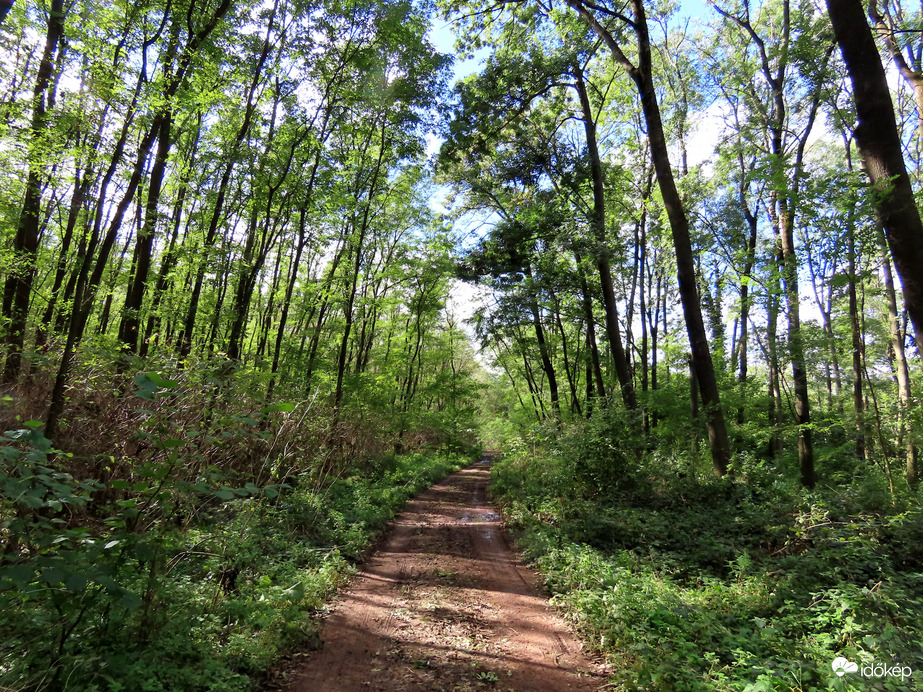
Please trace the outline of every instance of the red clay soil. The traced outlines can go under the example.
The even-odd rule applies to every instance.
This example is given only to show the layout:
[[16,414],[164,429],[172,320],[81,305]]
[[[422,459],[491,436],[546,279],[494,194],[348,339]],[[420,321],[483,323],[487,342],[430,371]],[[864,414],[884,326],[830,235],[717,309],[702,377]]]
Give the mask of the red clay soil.
[[288,692],[383,692],[499,690],[521,692],[591,692],[606,684],[603,666],[581,653],[581,645],[542,595],[535,574],[525,567],[510,545],[497,514],[485,497],[490,465],[483,462],[451,475],[413,500],[396,519],[381,546],[338,599],[321,632],[322,648],[302,660],[303,664],[289,672]]

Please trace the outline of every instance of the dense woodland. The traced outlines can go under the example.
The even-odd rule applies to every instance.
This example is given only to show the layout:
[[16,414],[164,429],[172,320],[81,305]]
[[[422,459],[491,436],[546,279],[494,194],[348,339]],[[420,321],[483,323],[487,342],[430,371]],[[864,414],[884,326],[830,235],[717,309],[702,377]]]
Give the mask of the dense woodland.
[[[406,498],[486,448],[503,450],[492,489],[518,539],[588,643],[613,661],[613,688],[628,690],[923,689],[923,521],[919,491],[923,233],[917,197],[923,180],[923,14],[898,0],[718,1],[695,9],[667,1],[465,2],[232,0],[18,0],[2,17],[0,75],[0,280],[3,286],[0,481],[0,690],[248,690],[266,683],[281,656],[317,641],[316,615]],[[829,664],[840,655],[861,663],[911,666],[914,678],[836,677]],[[453,58],[433,48],[433,25],[453,31],[458,56],[482,58],[475,73],[453,80]]]

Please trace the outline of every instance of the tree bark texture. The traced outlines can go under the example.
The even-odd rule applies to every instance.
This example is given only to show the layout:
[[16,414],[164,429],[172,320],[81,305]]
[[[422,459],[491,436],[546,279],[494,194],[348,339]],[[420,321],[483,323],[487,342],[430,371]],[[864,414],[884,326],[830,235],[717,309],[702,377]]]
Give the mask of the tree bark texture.
[[856,142],[876,192],[873,201],[885,231],[889,248],[902,284],[905,303],[912,322],[918,344],[923,327],[923,226],[905,165],[891,97],[880,55],[860,0],[827,0],[828,13],[851,81],[858,119],[855,135]]

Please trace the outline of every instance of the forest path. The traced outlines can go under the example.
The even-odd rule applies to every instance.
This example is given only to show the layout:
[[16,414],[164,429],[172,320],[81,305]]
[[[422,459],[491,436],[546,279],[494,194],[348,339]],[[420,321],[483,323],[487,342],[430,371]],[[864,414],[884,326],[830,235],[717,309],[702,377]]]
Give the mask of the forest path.
[[486,499],[490,463],[486,460],[451,475],[412,500],[393,522],[382,544],[338,599],[321,632],[322,648],[310,654],[289,676],[288,692],[382,692],[498,690],[520,692],[596,691],[607,681],[600,666],[582,653],[580,644],[540,592],[536,575],[524,565],[509,543],[496,511]]

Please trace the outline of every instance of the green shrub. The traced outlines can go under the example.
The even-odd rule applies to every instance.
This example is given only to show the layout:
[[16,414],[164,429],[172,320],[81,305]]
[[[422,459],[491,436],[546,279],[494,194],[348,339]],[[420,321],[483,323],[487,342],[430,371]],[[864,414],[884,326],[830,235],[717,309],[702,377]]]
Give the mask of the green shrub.
[[[176,384],[152,373],[135,379],[141,396],[153,402],[138,433],[149,451],[107,482],[79,481],[60,468],[71,459],[53,448],[35,423],[7,433],[0,450],[0,572],[0,689],[91,691],[143,690],[227,692],[249,690],[285,651],[317,642],[316,614],[354,569],[353,564],[409,497],[471,460],[456,454],[421,453],[385,457],[336,476],[307,471],[283,484],[271,483],[260,487],[206,461],[215,443],[181,429],[158,402]],[[252,418],[239,416],[211,427],[210,438],[218,440],[264,436],[259,417],[287,410],[281,404]]]
[[[885,476],[866,470],[843,484],[806,492],[786,480],[767,463],[743,455],[734,460],[738,481],[686,474],[682,462],[651,454],[636,460],[629,454],[616,454],[599,439],[580,442],[568,436],[601,436],[620,426],[589,426],[545,439],[541,431],[534,438],[517,440],[494,467],[491,488],[527,557],[539,567],[555,600],[574,621],[590,645],[609,656],[618,690],[900,690],[923,689],[919,676],[923,675],[923,576],[920,565],[923,512],[910,496],[881,503],[881,489],[888,490]],[[865,666],[876,662],[913,667],[917,680],[836,677],[830,663],[839,655]],[[584,470],[608,465],[620,469],[604,483]]]

